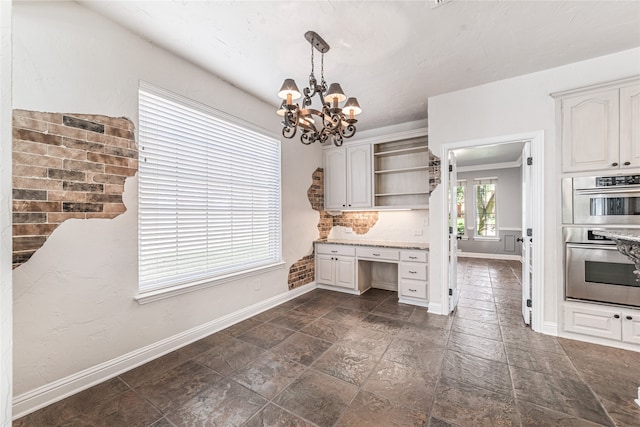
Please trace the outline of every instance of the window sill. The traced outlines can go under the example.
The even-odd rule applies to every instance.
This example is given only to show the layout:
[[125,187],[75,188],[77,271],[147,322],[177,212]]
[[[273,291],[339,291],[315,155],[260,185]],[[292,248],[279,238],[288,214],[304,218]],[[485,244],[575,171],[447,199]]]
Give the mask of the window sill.
[[212,279],[208,279],[196,282],[178,285],[146,292],[139,293],[133,298],[141,305],[187,293],[233,281],[280,269],[286,264],[282,261],[277,263],[219,277]]

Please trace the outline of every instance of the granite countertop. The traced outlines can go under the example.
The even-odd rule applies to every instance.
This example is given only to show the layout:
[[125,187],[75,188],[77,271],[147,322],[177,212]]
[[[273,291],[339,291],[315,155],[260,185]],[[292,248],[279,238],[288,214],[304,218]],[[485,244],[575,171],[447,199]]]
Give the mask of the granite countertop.
[[351,240],[345,239],[332,239],[330,240],[316,240],[315,243],[328,244],[336,244],[356,246],[381,247],[402,249],[406,249],[429,250],[429,243],[423,242],[402,242],[380,241]]
[[632,242],[640,244],[640,230],[628,230],[623,229],[619,230],[612,231],[594,230],[593,234],[599,235],[608,238],[613,238]]

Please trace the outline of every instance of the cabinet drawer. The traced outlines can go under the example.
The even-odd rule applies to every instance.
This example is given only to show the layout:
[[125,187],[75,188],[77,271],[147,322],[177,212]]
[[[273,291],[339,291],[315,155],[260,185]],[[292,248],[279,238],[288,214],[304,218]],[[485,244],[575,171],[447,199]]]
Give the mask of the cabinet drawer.
[[400,292],[402,296],[417,298],[426,299],[427,293],[427,283],[423,281],[405,279],[400,281]]
[[427,261],[427,252],[425,251],[401,251],[400,258],[401,261],[416,262],[421,262],[426,263]]
[[351,246],[340,245],[328,244],[316,244],[316,250],[318,254],[340,255],[345,256],[355,256],[355,247]]
[[373,259],[388,260],[396,261],[399,260],[399,250],[395,249],[391,249],[371,247],[357,247],[357,253],[358,257]]
[[401,263],[399,267],[400,277],[407,279],[421,280],[426,281],[427,279],[427,265],[420,263]]
[[621,336],[622,323],[620,319],[620,313],[615,311],[603,310],[589,308],[569,306],[564,306],[564,328],[566,331],[605,338],[620,340]]

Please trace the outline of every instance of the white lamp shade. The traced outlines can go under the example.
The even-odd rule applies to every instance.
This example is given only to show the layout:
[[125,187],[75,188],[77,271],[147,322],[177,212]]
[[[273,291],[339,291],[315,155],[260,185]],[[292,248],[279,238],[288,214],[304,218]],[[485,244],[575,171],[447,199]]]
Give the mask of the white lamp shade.
[[278,97],[286,100],[289,93],[292,97],[292,99],[297,99],[301,97],[301,93],[298,88],[294,80],[289,78],[284,80],[282,87],[278,93]]

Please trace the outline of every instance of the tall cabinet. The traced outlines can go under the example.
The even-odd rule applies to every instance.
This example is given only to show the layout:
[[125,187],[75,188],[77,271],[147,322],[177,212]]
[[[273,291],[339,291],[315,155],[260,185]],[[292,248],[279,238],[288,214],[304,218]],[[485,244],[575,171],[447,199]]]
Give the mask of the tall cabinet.
[[640,167],[640,78],[635,77],[605,84],[553,94],[556,99],[559,125],[559,136],[562,146],[562,172],[600,171],[607,170],[615,171]]
[[340,210],[356,208],[371,208],[371,148],[369,144],[360,144],[358,145],[327,149],[324,152],[325,210]]

